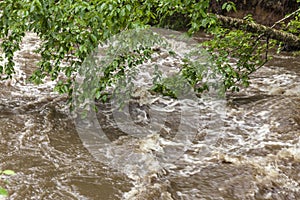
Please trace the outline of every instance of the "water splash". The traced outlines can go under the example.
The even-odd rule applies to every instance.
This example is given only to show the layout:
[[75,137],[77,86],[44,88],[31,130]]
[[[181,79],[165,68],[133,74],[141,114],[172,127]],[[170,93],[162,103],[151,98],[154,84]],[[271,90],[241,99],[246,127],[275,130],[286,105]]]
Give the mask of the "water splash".
[[[222,122],[226,100],[217,93],[222,87],[216,74],[210,62],[208,53],[194,41],[185,37],[181,33],[163,29],[144,30],[124,32],[113,38],[111,47],[118,47],[114,52],[121,52],[133,49],[140,45],[147,46],[150,42],[156,50],[150,60],[139,65],[127,73],[135,76],[126,78],[132,80],[133,86],[125,81],[121,87],[125,87],[125,92],[130,91],[129,99],[122,93],[114,95],[110,103],[103,104],[99,102],[95,104],[100,110],[96,113],[92,109],[84,120],[77,118],[76,124],[79,135],[87,148],[95,158],[109,164],[132,179],[135,186],[130,192],[124,195],[124,199],[141,199],[146,189],[150,195],[153,192],[162,195],[154,198],[171,198],[169,193],[164,189],[169,188],[168,184],[164,184],[159,180],[166,175],[172,162],[181,159],[201,134],[205,134],[203,144],[206,148],[201,149],[203,158],[207,156],[222,133]],[[209,92],[203,94],[202,98],[198,98],[187,82],[180,79],[174,85],[170,85],[180,95],[174,99],[153,94],[149,91],[153,83],[153,79],[159,71],[160,78],[176,78],[184,63],[183,60],[189,57],[193,64],[203,68],[203,80],[216,87],[211,87]],[[103,62],[109,64],[113,59],[110,54],[102,55],[106,47],[110,53],[110,46],[104,46],[90,58],[96,61],[87,61],[88,65],[84,65],[84,70],[90,74],[81,73],[79,80],[78,95],[83,94],[80,85],[87,90],[84,80],[92,80],[89,77],[103,71]],[[153,33],[157,41],[162,41],[160,45],[146,38],[153,38]],[[122,47],[124,39],[129,41],[129,46]],[[94,96],[83,103],[94,102]],[[119,100],[123,101],[122,109],[119,109]],[[89,91],[94,91],[93,85],[90,85]],[[100,63],[100,65],[90,65],[90,63]],[[79,112],[82,106],[77,105]],[[80,95],[74,98],[79,99]],[[154,178],[157,182],[153,183]]]

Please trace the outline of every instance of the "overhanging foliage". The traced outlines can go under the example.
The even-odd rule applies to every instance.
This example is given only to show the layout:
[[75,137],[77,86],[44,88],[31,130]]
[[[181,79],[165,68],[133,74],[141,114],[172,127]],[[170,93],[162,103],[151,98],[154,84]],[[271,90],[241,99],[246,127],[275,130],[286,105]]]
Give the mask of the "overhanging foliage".
[[[224,76],[224,84],[227,89],[232,88],[236,91],[238,82],[248,85],[249,75],[264,64],[268,59],[267,53],[270,46],[268,39],[272,37],[277,40],[282,40],[289,43],[293,42],[298,45],[299,37],[251,22],[243,20],[233,19],[209,13],[211,0],[205,0],[178,0],[174,1],[162,0],[145,0],[141,1],[129,0],[119,0],[113,1],[105,0],[6,0],[0,2],[1,13],[0,20],[0,29],[1,47],[5,58],[0,69],[1,79],[11,78],[14,72],[14,64],[13,57],[15,52],[20,49],[20,44],[26,32],[35,32],[41,40],[41,46],[37,51],[41,56],[37,71],[32,75],[31,80],[36,83],[41,83],[45,77],[49,77],[53,80],[59,79],[59,75],[62,71],[66,76],[58,82],[56,90],[62,93],[66,93],[72,96],[75,78],[79,68],[91,52],[101,43],[112,36],[124,30],[140,28],[150,25],[158,26],[164,24],[170,18],[179,16],[183,18],[190,35],[202,29],[216,36],[208,44],[208,49],[214,57],[220,71]],[[228,1],[223,4],[221,9],[229,11],[237,9],[232,2]],[[224,25],[237,28],[242,30],[225,29]],[[261,32],[265,35],[266,42],[261,42]],[[232,65],[229,60],[233,58],[237,64]],[[296,23],[291,23],[289,28],[294,27]]]

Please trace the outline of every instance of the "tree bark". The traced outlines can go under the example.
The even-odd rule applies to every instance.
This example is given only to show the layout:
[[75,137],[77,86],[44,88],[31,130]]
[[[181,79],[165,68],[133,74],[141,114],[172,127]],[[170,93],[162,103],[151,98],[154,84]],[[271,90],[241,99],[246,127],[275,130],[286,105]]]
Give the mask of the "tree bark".
[[280,30],[252,22],[247,21],[242,19],[239,19],[221,15],[216,15],[218,19],[222,22],[223,25],[229,28],[236,28],[255,33],[263,34],[265,36],[276,40],[281,41],[286,45],[293,49],[300,49],[300,38],[295,35]]

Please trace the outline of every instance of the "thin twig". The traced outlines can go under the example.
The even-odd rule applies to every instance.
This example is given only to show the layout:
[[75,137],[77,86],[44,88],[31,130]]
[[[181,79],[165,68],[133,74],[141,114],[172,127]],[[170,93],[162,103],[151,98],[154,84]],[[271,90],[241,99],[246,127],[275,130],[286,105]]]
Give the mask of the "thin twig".
[[300,8],[297,9],[297,10],[292,13],[291,13],[282,19],[281,19],[273,24],[271,27],[272,28],[273,28],[278,24],[285,20],[298,13],[299,11],[300,13]]

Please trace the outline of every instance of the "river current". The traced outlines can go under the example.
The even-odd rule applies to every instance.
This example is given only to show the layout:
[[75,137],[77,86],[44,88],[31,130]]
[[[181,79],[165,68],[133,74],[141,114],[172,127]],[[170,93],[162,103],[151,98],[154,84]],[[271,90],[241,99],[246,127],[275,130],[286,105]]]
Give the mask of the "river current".
[[[258,200],[266,199],[287,200],[300,199],[300,58],[284,52],[278,55],[252,75],[250,87],[235,93],[228,92],[223,98],[207,95],[199,99],[192,97],[176,100],[151,94],[143,90],[137,92],[138,98],[134,98],[123,111],[114,108],[114,105],[96,104],[101,109],[85,120],[79,120],[70,113],[66,104],[66,97],[53,92],[54,82],[46,80],[44,84],[36,86],[26,81],[39,59],[33,52],[39,45],[38,38],[29,32],[24,39],[21,51],[14,57],[17,63],[16,72],[12,80],[0,82],[0,169],[10,169],[15,171],[17,175],[1,178],[0,184],[9,190],[9,199],[81,199],[106,200],[110,199],[191,200],[228,200],[237,199]],[[171,73],[178,71],[177,62],[168,52],[163,52],[141,68],[141,72],[147,72],[152,65],[159,65],[164,72]],[[190,44],[177,38],[170,41],[175,49],[188,49]],[[148,73],[141,73],[137,83],[147,82]],[[172,32],[162,30],[158,32],[163,36],[169,36]]]

